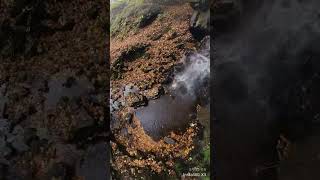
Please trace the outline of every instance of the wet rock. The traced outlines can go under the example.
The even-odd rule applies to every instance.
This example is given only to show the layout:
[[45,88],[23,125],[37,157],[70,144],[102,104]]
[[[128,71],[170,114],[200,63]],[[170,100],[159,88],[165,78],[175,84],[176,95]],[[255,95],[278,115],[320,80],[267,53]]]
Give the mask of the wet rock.
[[126,104],[130,107],[135,107],[146,106],[148,102],[146,97],[140,94],[138,94],[130,93],[126,98]]
[[198,1],[196,0],[196,1],[191,3],[192,8],[195,10],[190,20],[190,27],[189,29],[194,38],[199,41],[209,33],[210,21],[210,9],[209,2],[206,0],[202,1]]
[[209,32],[209,26],[210,14],[210,10],[206,10],[208,11],[202,12],[196,11],[192,16],[190,22],[190,31],[194,38],[198,40],[199,41],[205,37]]
[[164,143],[165,142],[168,144],[174,145],[176,143],[174,139],[173,141],[173,139],[168,137],[164,137],[163,141],[164,139]]

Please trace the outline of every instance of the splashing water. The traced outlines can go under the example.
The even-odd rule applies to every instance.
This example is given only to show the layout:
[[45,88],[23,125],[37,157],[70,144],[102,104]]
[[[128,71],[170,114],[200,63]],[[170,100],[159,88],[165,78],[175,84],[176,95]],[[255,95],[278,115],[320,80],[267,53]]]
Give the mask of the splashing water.
[[173,82],[171,86],[172,90],[178,90],[183,91],[189,95],[194,95],[198,87],[202,85],[202,84],[210,75],[210,60],[209,56],[210,52],[210,43],[208,39],[205,43],[205,44],[203,49],[197,53],[192,54],[187,57],[186,57],[185,61],[187,62],[183,71],[175,75],[174,81]]

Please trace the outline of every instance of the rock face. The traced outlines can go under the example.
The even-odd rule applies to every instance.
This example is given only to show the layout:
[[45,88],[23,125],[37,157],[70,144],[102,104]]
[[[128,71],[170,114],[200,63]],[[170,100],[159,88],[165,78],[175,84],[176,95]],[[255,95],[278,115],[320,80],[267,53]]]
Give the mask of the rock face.
[[194,37],[196,39],[199,41],[207,35],[209,34],[210,24],[210,6],[209,1],[205,0],[197,0],[195,1],[190,3],[192,7],[194,10],[194,12],[190,20],[190,31]]

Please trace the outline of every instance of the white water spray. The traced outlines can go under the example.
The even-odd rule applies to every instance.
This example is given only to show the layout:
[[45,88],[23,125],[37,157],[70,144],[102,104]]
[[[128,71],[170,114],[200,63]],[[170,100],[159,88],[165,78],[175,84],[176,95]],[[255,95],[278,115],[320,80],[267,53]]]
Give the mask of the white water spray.
[[199,88],[204,81],[204,80],[210,76],[210,42],[208,38],[205,42],[203,49],[202,49],[198,52],[190,55],[186,57],[185,61],[187,62],[183,71],[175,75],[174,80],[171,87],[174,90],[181,89],[179,88],[184,88],[187,92],[190,95],[194,95],[195,92],[197,88]]

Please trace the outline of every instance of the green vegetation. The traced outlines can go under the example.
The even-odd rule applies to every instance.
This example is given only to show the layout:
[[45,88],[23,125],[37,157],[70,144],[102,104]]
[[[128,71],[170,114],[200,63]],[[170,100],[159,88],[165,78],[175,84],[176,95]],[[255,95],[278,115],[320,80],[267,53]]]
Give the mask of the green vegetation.
[[139,28],[143,28],[153,22],[161,12],[161,8],[157,5],[148,3],[145,3],[145,0],[121,0],[111,4],[111,20],[110,33],[112,37],[118,36],[119,37],[125,37],[128,33],[130,31],[136,32]]
[[112,10],[119,7],[120,6],[124,4],[133,5],[141,5],[146,1],[144,0],[118,0],[112,3],[111,4],[110,6],[111,10]]
[[205,148],[203,151],[203,154],[204,166],[209,166],[210,164],[210,145],[209,145],[206,147]]

